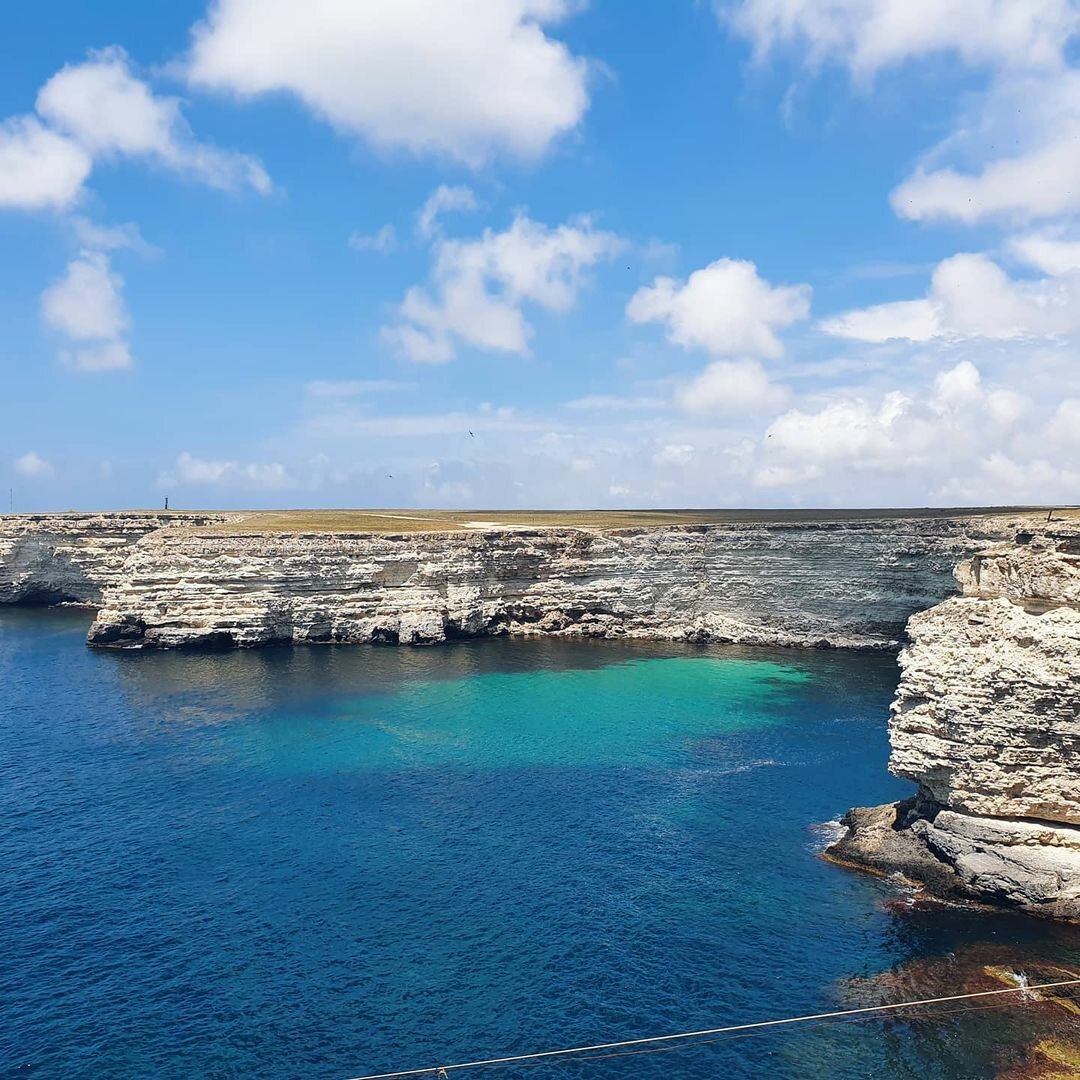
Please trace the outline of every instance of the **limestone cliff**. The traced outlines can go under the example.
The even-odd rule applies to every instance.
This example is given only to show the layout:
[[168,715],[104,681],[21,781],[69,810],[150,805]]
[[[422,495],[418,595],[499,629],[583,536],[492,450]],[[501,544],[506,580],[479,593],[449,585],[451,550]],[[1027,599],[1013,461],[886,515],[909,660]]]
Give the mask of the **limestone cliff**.
[[251,646],[274,641],[435,643],[447,638],[505,633],[640,637],[800,645],[884,646],[899,639],[907,616],[955,591],[950,572],[957,559],[1008,532],[1004,519],[935,516],[885,520],[683,526],[613,530],[555,528],[528,530],[387,534],[202,532],[195,530],[150,533],[131,548],[124,572],[107,591],[89,637],[91,644],[136,647],[171,647],[198,644]]
[[103,590],[118,580],[132,545],[148,533],[179,523],[196,524],[225,520],[224,514],[186,514],[160,512],[70,513],[0,515],[0,603],[46,604],[51,603],[100,604]]
[[1041,914],[1080,918],[1080,532],[1066,531],[1019,535],[1015,542],[995,546],[958,565],[957,576],[964,593],[912,617],[908,625],[910,644],[900,655],[901,679],[890,717],[891,771],[920,785],[916,798],[900,805],[850,812],[848,834],[831,851],[837,859],[882,870],[897,870],[926,883],[935,893],[1015,906]]

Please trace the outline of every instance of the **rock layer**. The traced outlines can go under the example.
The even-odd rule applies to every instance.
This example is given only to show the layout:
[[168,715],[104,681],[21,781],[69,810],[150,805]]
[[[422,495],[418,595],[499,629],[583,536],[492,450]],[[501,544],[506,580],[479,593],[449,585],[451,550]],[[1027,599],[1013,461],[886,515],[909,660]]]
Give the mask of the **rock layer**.
[[901,637],[907,616],[953,592],[951,566],[1008,528],[1002,518],[931,518],[786,524],[682,526],[619,530],[560,529],[392,534],[258,534],[194,530],[151,533],[132,547],[123,573],[107,590],[89,639],[92,644],[117,646],[254,645],[278,641],[432,643],[455,637],[505,633],[640,637],[796,645],[887,646]]
[[848,814],[848,834],[830,851],[836,859],[882,870],[900,871],[926,883],[934,893],[1014,906],[1042,914],[1080,919],[1080,534],[1069,533],[1021,534],[1015,542],[995,546],[958,565],[957,576],[964,593],[910,618],[908,629],[910,643],[900,655],[901,679],[890,717],[891,771],[920,785],[917,797],[906,803]]
[[119,580],[132,545],[149,533],[181,523],[196,525],[225,520],[224,514],[183,514],[164,512],[116,512],[0,515],[0,603],[44,604],[67,603],[97,606],[105,589]]

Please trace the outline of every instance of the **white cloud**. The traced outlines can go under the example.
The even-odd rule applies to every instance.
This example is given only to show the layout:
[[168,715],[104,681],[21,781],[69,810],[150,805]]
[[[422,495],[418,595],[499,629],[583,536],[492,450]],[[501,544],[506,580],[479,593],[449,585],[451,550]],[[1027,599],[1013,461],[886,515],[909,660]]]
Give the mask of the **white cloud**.
[[488,229],[476,240],[439,240],[435,247],[435,262],[432,274],[434,297],[424,288],[410,288],[399,308],[400,323],[383,328],[383,337],[407,357],[417,362],[440,363],[454,359],[458,342],[488,351],[527,354],[532,330],[522,310],[527,302],[547,311],[562,312],[571,308],[590,268],[618,251],[622,242],[613,234],[595,229],[586,217],[552,228],[519,214],[508,229],[498,233]]
[[276,463],[259,464],[238,462],[234,460],[201,459],[184,450],[178,457],[174,468],[160,473],[157,481],[158,487],[199,485],[217,487],[232,487],[246,489],[281,489],[293,486],[294,481],[283,465]]
[[819,328],[832,335],[853,340],[876,343],[897,339],[919,342],[929,341],[941,333],[938,311],[930,300],[917,300],[886,303],[852,311],[823,321]]
[[321,437],[369,436],[381,439],[416,439],[449,436],[457,440],[470,440],[480,433],[507,432],[520,433],[544,430],[547,426],[539,421],[519,418],[512,408],[481,409],[471,412],[453,412],[429,414],[394,414],[374,416],[357,411],[330,411],[308,418],[307,430]]
[[857,82],[868,83],[878,71],[935,55],[950,54],[964,64],[989,70],[990,82],[986,91],[968,98],[968,107],[951,133],[930,152],[890,196],[897,215],[919,221],[952,220],[971,224],[995,217],[1022,220],[1053,217],[1080,210],[1080,74],[1069,67],[1065,50],[1080,28],[1080,6],[1073,0],[798,0],[739,0],[719,5],[731,27],[750,41],[759,60],[783,47],[797,52],[811,69],[828,60],[846,65]]
[[473,191],[465,185],[449,186],[441,183],[430,195],[417,215],[416,228],[421,237],[430,238],[437,228],[439,215],[449,211],[471,211],[477,209],[478,205]]
[[339,400],[349,400],[377,393],[400,391],[414,388],[415,384],[400,380],[382,379],[361,379],[359,380],[314,380],[306,384],[305,391],[311,398]]
[[1032,503],[1057,503],[1074,504],[1080,494],[1080,470],[1071,467],[1066,463],[1052,462],[1042,457],[1026,461],[1018,461],[1001,452],[992,452],[979,461],[977,473],[962,485],[958,484],[955,488],[962,496],[991,497],[999,502]]
[[180,110],[180,102],[177,98],[155,96],[147,84],[133,75],[126,52],[116,46],[93,54],[83,63],[65,66],[42,87],[36,101],[37,112],[54,128],[71,137],[96,158],[120,155],[148,158],[161,165],[188,174],[212,186],[232,191],[248,186],[265,195],[272,185],[260,162],[248,156],[222,150],[196,141]]
[[69,263],[64,275],[43,292],[41,302],[42,317],[48,326],[74,343],[74,348],[61,350],[61,359],[68,367],[87,372],[101,372],[129,368],[133,363],[128,344],[122,339],[130,320],[122,297],[123,278],[112,270],[107,254],[86,250]]
[[1024,220],[1052,218],[1080,210],[1080,72],[1053,67],[1042,72],[1002,75],[972,106],[948,138],[928,153],[912,174],[890,195],[894,211],[903,218],[922,221],[954,220],[970,225],[989,219]]
[[851,312],[823,321],[819,327],[829,334],[851,340],[879,343],[896,338],[922,343],[937,338],[955,339],[976,338],[1003,340],[1025,337],[1051,337],[1080,331],[1080,274],[1024,281],[1010,279],[998,265],[983,254],[959,254],[943,261],[934,271],[928,296],[924,299],[883,304]]
[[1067,398],[1060,403],[1047,426],[1046,433],[1049,439],[1063,447],[1080,447],[1080,398]]
[[34,117],[12,117],[0,123],[0,207],[35,210],[40,209],[60,209],[70,205],[77,199],[92,166],[91,158],[78,143],[46,128]]
[[219,188],[232,190],[248,186],[264,194],[272,188],[262,164],[252,157],[222,150],[196,141],[181,112],[178,98],[155,96],[149,85],[132,74],[129,58],[119,46],[92,53],[83,63],[65,66],[45,83],[36,97],[37,116],[14,116],[0,122],[0,207],[31,210],[67,208],[78,202],[95,161],[120,156],[141,157]]
[[603,412],[610,411],[625,412],[630,411],[653,410],[664,407],[666,403],[665,399],[650,395],[624,396],[605,394],[594,394],[571,400],[565,404],[568,409]]
[[682,467],[691,463],[694,458],[694,447],[689,444],[667,444],[654,454],[653,463],[660,466],[671,466]]
[[1077,30],[1080,17],[1069,0],[871,0],[716,0],[717,9],[730,24],[751,43],[759,60],[776,48],[789,47],[802,51],[811,65],[834,59],[846,65],[857,79],[867,79],[881,69],[938,53],[952,52],[968,64],[1019,67],[1053,66],[1059,59],[1063,43]]
[[702,348],[716,355],[745,355],[777,358],[784,352],[776,331],[808,317],[811,291],[808,285],[774,287],[759,276],[753,262],[724,258],[696,271],[682,285],[668,277],[657,277],[652,286],[639,289],[627,304],[626,314],[633,323],[659,322],[666,325],[669,340],[686,348]]
[[159,254],[159,249],[147,242],[142,236],[138,226],[132,223],[126,223],[114,226],[99,225],[83,217],[75,217],[71,223],[76,237],[82,247],[98,251],[129,250],[146,257],[152,257]]
[[373,234],[363,234],[356,232],[350,234],[348,242],[350,248],[359,251],[372,251],[385,254],[394,251],[398,245],[396,230],[392,224],[387,223]]
[[54,474],[54,468],[49,462],[34,451],[30,451],[16,459],[14,465],[15,471],[21,476],[31,479],[48,477]]
[[424,0],[399,0],[391,4],[359,3],[354,0],[310,0],[300,8],[291,0],[216,0],[205,22],[195,26],[187,76],[194,86],[230,92],[244,99],[281,90],[295,94],[311,110],[343,132],[362,136],[378,147],[446,155],[475,166],[499,151],[530,159],[544,152],[554,139],[577,126],[587,106],[586,64],[542,29],[572,12],[571,0],[461,0],[453,4],[434,4]]
[[134,364],[128,344],[122,340],[113,340],[62,351],[59,357],[64,364],[79,371],[90,372],[99,372],[121,370],[129,368]]
[[839,393],[827,399],[815,409],[794,407],[770,423],[763,444],[764,459],[755,473],[755,483],[764,487],[790,486],[827,478],[834,492],[843,489],[843,476],[869,473],[942,475],[946,484],[966,475],[983,457],[1025,434],[1020,421],[1034,406],[1034,402],[1005,385],[984,385],[980,371],[967,360],[938,374],[928,387],[907,392],[890,389],[875,400],[862,394]]
[[776,406],[784,400],[785,390],[771,383],[765,370],[758,361],[750,359],[735,361],[714,361],[694,378],[678,387],[675,396],[676,403],[687,412],[696,413],[753,410]]
[[128,318],[122,297],[122,278],[111,271],[108,258],[102,253],[84,252],[69,263],[64,276],[45,290],[42,296],[42,313],[49,326],[77,342],[118,338],[128,327]]
[[1080,271],[1080,241],[1067,239],[1048,233],[1033,233],[1012,238],[1010,248],[1012,254],[1027,264],[1051,276],[1065,275]]

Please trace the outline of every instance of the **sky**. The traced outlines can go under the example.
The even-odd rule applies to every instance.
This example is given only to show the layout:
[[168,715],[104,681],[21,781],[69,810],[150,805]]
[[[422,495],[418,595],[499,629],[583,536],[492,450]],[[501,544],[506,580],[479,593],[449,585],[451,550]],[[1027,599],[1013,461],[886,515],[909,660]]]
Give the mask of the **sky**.
[[195,508],[328,507],[557,508],[931,506],[1080,502],[1080,0],[268,0],[44,1],[7,10],[0,80],[0,466],[4,509]]

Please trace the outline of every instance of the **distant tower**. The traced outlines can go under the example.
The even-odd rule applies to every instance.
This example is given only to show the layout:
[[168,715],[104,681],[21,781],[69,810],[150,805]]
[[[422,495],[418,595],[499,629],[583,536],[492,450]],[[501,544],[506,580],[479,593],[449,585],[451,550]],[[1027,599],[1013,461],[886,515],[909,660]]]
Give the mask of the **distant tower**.
[[169,501],[168,497],[165,497],[164,504],[164,510],[168,512],[169,506]]

